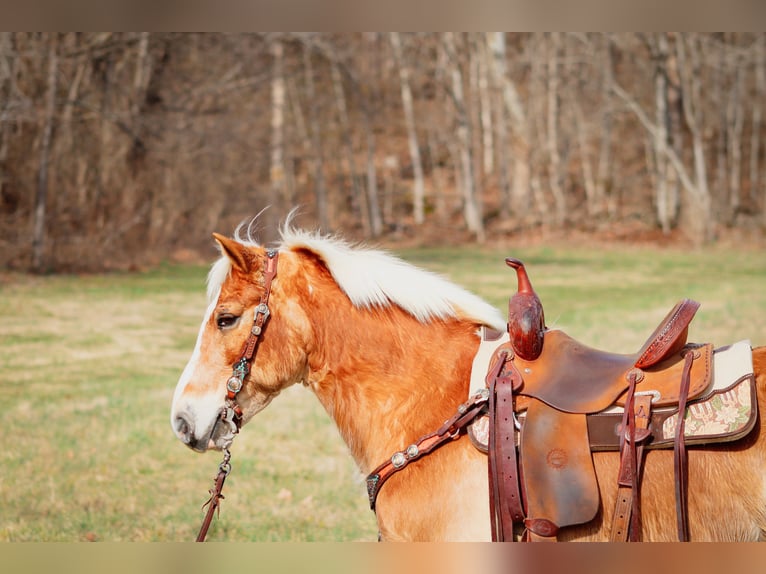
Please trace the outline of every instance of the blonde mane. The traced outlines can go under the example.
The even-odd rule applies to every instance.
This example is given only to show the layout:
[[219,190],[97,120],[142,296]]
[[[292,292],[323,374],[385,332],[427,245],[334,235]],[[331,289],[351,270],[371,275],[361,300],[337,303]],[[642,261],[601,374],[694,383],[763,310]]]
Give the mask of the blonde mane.
[[[281,251],[294,251],[306,250],[316,255],[325,265],[340,288],[357,308],[383,308],[395,305],[422,322],[460,318],[503,330],[506,323],[499,311],[477,296],[432,272],[420,269],[387,252],[362,246],[353,246],[339,237],[327,236],[293,227],[289,218],[280,230],[281,240],[278,247]],[[227,258],[223,257],[212,266],[208,279],[208,296],[211,300],[216,297],[221,285],[229,273],[230,265]],[[241,225],[235,233],[235,238],[244,244],[258,246],[250,234],[250,225],[243,236]]]

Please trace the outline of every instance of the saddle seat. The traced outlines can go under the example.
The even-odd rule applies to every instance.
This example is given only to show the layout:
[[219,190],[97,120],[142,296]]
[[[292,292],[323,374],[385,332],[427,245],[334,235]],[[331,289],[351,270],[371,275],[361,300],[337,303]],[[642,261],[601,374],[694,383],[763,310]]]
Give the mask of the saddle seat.
[[[634,354],[617,354],[594,349],[582,344],[559,330],[546,331],[543,339],[542,352],[535,360],[529,361],[517,356],[513,359],[522,376],[523,381],[517,402],[517,410],[523,410],[528,404],[528,398],[537,399],[560,411],[571,413],[593,413],[601,411],[615,404],[623,406],[625,393],[629,385],[628,375],[632,370],[637,376],[637,392],[652,391],[654,405],[659,406],[677,403],[679,396],[679,383],[684,362],[681,352],[686,344],[689,324],[700,306],[698,302],[684,298],[673,307],[638,352]],[[689,392],[689,399],[703,392],[710,382],[710,349],[694,350],[705,354],[704,361],[695,360]],[[510,343],[505,346],[506,351],[512,347]]]

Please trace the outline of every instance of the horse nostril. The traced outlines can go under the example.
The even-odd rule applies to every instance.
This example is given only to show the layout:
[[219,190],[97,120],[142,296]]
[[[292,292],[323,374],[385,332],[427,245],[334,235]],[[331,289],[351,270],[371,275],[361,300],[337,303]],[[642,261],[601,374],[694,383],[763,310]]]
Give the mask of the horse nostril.
[[192,429],[191,425],[183,415],[178,415],[175,419],[175,429],[180,438],[187,444],[191,443],[192,437]]

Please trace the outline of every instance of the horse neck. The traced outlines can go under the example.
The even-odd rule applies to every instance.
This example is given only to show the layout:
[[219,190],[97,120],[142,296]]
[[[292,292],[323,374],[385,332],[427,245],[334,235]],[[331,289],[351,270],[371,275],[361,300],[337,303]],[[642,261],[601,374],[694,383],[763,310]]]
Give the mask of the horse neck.
[[369,472],[382,461],[424,435],[434,431],[467,399],[472,361],[479,343],[476,323],[455,320],[421,323],[397,307],[370,310],[354,308],[348,299],[338,292],[327,301],[312,306],[314,349],[309,356],[309,384],[334,421],[362,471]]

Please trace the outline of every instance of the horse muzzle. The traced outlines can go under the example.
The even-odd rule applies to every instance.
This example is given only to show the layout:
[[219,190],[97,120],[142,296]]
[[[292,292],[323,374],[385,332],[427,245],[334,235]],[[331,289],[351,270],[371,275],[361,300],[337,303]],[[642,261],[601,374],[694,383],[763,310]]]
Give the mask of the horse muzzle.
[[177,437],[187,446],[197,452],[204,452],[211,449],[216,450],[221,450],[230,446],[239,429],[235,419],[236,415],[231,408],[225,407],[213,424],[200,431],[194,419],[188,412],[180,411],[173,416],[172,427]]

